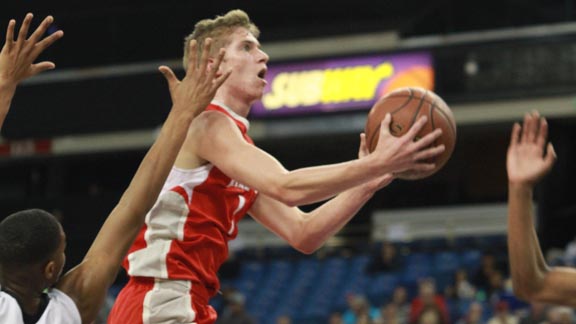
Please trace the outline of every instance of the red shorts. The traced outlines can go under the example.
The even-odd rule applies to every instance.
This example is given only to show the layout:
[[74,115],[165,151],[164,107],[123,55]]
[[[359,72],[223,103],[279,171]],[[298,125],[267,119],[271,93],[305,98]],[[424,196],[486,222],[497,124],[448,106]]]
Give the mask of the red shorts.
[[217,315],[214,309],[208,304],[209,294],[203,286],[184,280],[171,280],[137,277],[131,277],[129,281],[119,294],[109,315],[108,324],[140,324],[167,323],[192,324],[211,324],[215,323]]

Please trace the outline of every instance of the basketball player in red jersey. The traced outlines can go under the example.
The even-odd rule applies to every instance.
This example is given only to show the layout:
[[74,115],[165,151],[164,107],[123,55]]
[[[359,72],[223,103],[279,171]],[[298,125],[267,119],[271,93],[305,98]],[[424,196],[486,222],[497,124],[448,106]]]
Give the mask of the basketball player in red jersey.
[[514,293],[520,298],[533,302],[541,302],[576,307],[576,270],[568,267],[549,267],[543,255],[534,226],[533,206],[532,202],[534,186],[552,169],[556,159],[556,155],[552,144],[547,142],[548,126],[546,120],[539,116],[538,112],[533,112],[525,115],[523,125],[515,124],[513,130],[507,156],[507,168],[509,185],[508,240],[509,257]]
[[[179,81],[168,67],[160,67],[168,82],[173,105],[156,140],[141,163],[129,186],[105,222],[86,255],[81,263],[60,277],[65,261],[66,238],[61,226],[53,215],[39,209],[31,209],[17,212],[0,221],[0,323],[13,324],[69,324],[92,323],[95,319],[109,287],[115,279],[123,258],[140,230],[147,212],[153,205],[184,141],[191,120],[210,103],[219,85],[230,75],[229,71],[215,75],[225,51],[221,50],[210,68],[206,59],[212,43],[207,38],[204,52],[198,57],[195,40],[187,45],[191,47],[186,77]],[[53,20],[51,16],[47,17],[31,35],[27,35],[33,16],[28,13],[15,39],[15,20],[11,20],[7,29],[5,43],[0,53],[0,126],[4,120],[17,87],[21,81],[54,66],[52,62],[33,63],[43,50],[63,35],[62,31],[58,31],[49,36],[42,38]]]
[[[221,17],[199,21],[191,35],[186,38],[186,43],[195,40],[200,43],[207,37],[213,38],[217,47],[226,47],[226,54],[220,67],[222,71],[233,67],[235,72],[219,89],[212,103],[192,123],[186,140],[157,202],[146,218],[146,223],[123,264],[131,278],[119,295],[109,317],[109,324],[138,323],[215,323],[216,313],[208,304],[209,300],[219,289],[217,271],[228,255],[227,242],[237,236],[237,222],[247,213],[302,253],[312,253],[330,237],[342,228],[376,191],[391,182],[393,173],[408,170],[430,170],[434,165],[423,161],[436,156],[444,150],[443,146],[429,147],[442,134],[439,129],[414,143],[414,138],[427,119],[420,119],[404,137],[396,138],[389,133],[390,115],[384,120],[378,145],[373,153],[368,154],[362,137],[359,159],[347,162],[288,171],[276,159],[254,146],[247,134],[249,123],[246,118],[253,103],[261,98],[266,85],[265,76],[269,57],[261,48],[257,39],[259,30],[242,10],[234,10]],[[303,213],[297,206],[321,201],[331,199],[310,213]]]

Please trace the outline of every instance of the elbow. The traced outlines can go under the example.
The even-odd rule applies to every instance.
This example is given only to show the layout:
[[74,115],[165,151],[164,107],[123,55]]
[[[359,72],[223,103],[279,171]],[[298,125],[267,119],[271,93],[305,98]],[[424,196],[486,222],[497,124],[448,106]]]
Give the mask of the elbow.
[[543,287],[543,279],[531,278],[532,279],[527,278],[521,279],[523,278],[513,278],[513,292],[516,297],[525,301],[529,301],[530,302],[534,301],[538,301],[538,297]]
[[525,285],[524,287],[520,287],[516,288],[516,286],[513,290],[514,294],[518,299],[523,300],[527,302],[536,302],[541,301],[539,297],[540,295],[540,291],[538,288],[533,285]]
[[297,191],[287,188],[279,184],[274,184],[269,190],[268,195],[274,199],[281,202],[286,205],[290,207],[296,207],[302,205],[302,198]]
[[310,255],[317,251],[319,247],[315,247],[305,246],[304,245],[300,246],[296,245],[292,245],[293,247],[294,248],[300,252],[306,255]]
[[320,242],[314,242],[310,240],[300,240],[296,242],[291,242],[290,245],[295,249],[304,254],[309,255],[310,255],[316,252],[323,244]]
[[530,301],[533,294],[530,289],[526,289],[526,287],[522,287],[521,285],[515,283],[514,286],[513,290],[514,296],[522,300],[526,301]]

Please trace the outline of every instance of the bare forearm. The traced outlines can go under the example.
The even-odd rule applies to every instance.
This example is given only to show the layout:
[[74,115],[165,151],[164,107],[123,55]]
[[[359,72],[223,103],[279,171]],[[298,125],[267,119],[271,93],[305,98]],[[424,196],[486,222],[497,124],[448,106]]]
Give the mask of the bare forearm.
[[331,237],[340,231],[357,213],[372,196],[372,193],[360,187],[356,187],[340,194],[311,212],[304,215],[302,225],[300,248],[303,252],[311,253],[319,248]]
[[[142,226],[145,216],[156,200],[169,173],[183,141],[192,117],[183,118],[170,113],[158,137],[142,161],[129,186],[121,198],[118,204],[107,219],[87,255],[89,258],[91,251],[112,251],[118,265]],[[101,246],[101,244],[115,244],[111,249]]]
[[360,185],[374,178],[374,175],[383,172],[367,158],[362,160],[357,160],[336,164],[298,169],[287,173],[273,181],[278,189],[275,197],[289,205],[296,206],[308,204],[323,201],[349,189]]
[[16,86],[9,85],[4,83],[0,80],[0,130],[2,129],[4,121],[8,113],[11,103],[11,102],[16,90]]
[[513,284],[517,293],[524,298],[529,298],[534,294],[541,290],[544,280],[546,274],[547,268],[533,223],[532,187],[527,185],[509,184],[509,206],[508,229],[509,233],[508,240],[510,264]]

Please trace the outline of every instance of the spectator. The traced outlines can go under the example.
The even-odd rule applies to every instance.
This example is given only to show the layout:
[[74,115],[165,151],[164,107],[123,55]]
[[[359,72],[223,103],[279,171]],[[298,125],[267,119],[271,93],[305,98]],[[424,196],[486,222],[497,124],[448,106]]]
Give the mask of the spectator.
[[411,305],[408,299],[408,294],[406,288],[403,286],[397,286],[393,292],[391,303],[395,306],[398,319],[399,323],[406,323],[408,322]]
[[491,272],[488,279],[489,285],[486,292],[487,294],[488,300],[492,305],[496,305],[502,298],[506,291],[505,288],[505,280],[502,273],[496,270]]
[[245,299],[244,295],[237,291],[230,293],[228,298],[227,305],[224,309],[221,317],[217,320],[216,324],[257,324],[256,320],[246,311],[244,307],[245,303]]
[[292,322],[291,318],[289,316],[285,315],[281,316],[276,319],[276,324],[291,324]]
[[441,323],[449,323],[450,319],[447,306],[446,301],[442,295],[437,294],[435,285],[433,280],[425,279],[419,283],[419,289],[418,296],[412,300],[410,311],[410,323],[418,323],[421,314],[427,307],[437,307],[441,315]]
[[497,271],[501,272],[504,271],[504,267],[497,262],[495,255],[489,252],[487,252],[482,255],[481,264],[480,268],[476,272],[473,277],[472,280],[473,285],[482,290],[486,292],[491,288],[490,280],[492,273]]
[[375,323],[380,324],[402,324],[406,323],[405,321],[401,321],[397,305],[393,303],[388,303],[380,308],[380,314]]
[[448,323],[443,316],[440,309],[436,305],[432,304],[425,307],[420,313],[417,319],[416,324],[448,324]]
[[342,318],[342,314],[338,312],[333,312],[332,314],[331,312],[329,319],[328,324],[342,324],[344,323]]
[[465,300],[473,299],[476,294],[476,289],[472,283],[468,279],[468,274],[464,269],[460,269],[455,272],[455,292],[458,299],[467,299]]
[[402,259],[398,253],[396,246],[392,242],[384,241],[380,249],[376,254],[372,256],[370,263],[366,266],[366,272],[371,274],[379,272],[390,271],[390,272],[400,270],[403,265]]
[[457,324],[481,324],[485,323],[484,316],[484,308],[482,303],[478,302],[471,302],[466,312],[462,318],[457,321]]
[[509,309],[508,303],[504,301],[499,301],[494,308],[494,315],[488,320],[487,324],[519,324],[519,317],[511,313]]
[[350,295],[347,300],[348,304],[348,309],[343,313],[342,318],[344,324],[357,324],[358,321],[364,317],[367,316],[372,320],[378,319],[379,313],[378,309],[371,307],[364,295]]
[[546,321],[546,317],[548,305],[544,303],[540,302],[532,302],[529,307],[527,311],[520,317],[519,322],[521,324],[539,324]]

